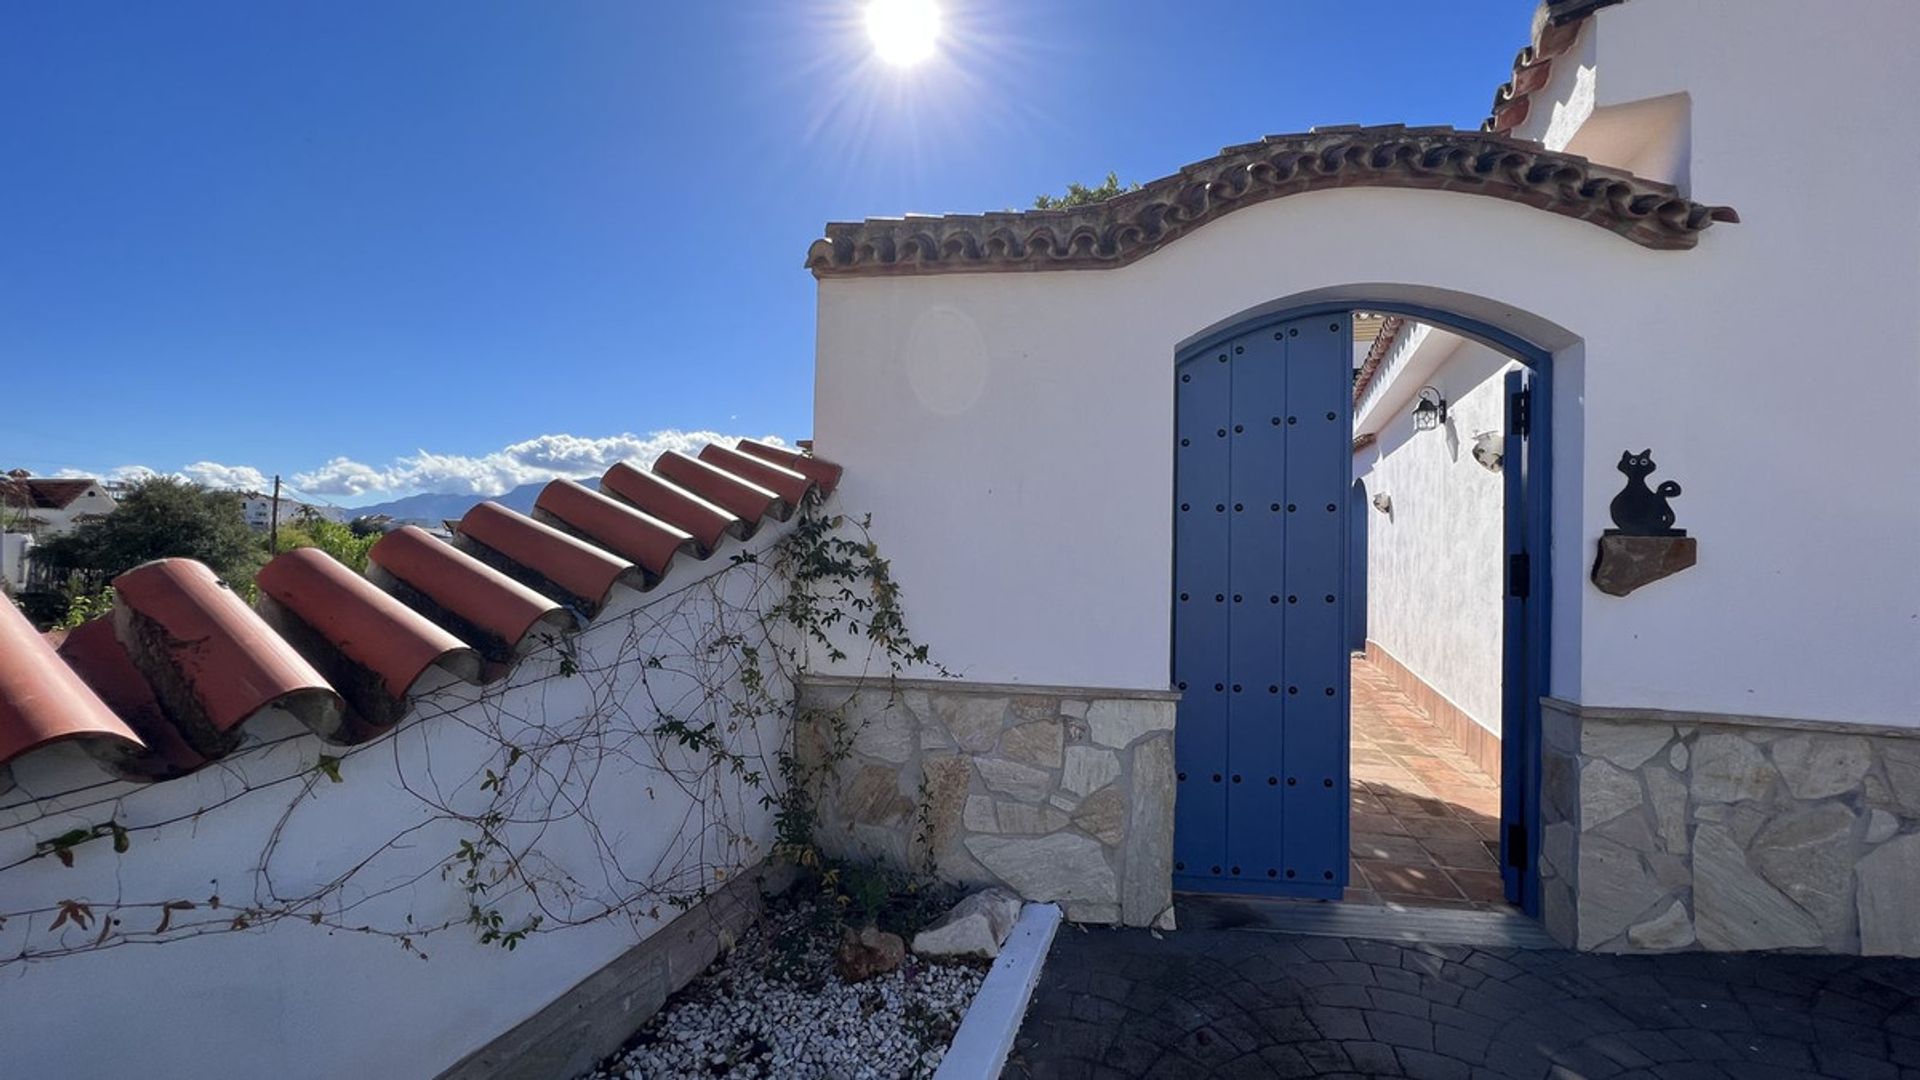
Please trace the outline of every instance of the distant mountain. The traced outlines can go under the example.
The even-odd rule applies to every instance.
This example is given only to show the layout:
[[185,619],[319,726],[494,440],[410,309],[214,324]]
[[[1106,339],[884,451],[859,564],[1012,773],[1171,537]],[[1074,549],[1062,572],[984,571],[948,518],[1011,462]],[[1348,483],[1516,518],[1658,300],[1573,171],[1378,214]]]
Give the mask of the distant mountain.
[[[475,503],[492,501],[522,513],[529,513],[546,481],[539,481],[518,486],[501,495],[487,496],[468,493],[423,493],[349,510],[351,516],[371,516],[384,514],[398,521],[439,523],[448,519],[460,519]],[[600,483],[597,477],[579,479],[580,484],[597,491]]]

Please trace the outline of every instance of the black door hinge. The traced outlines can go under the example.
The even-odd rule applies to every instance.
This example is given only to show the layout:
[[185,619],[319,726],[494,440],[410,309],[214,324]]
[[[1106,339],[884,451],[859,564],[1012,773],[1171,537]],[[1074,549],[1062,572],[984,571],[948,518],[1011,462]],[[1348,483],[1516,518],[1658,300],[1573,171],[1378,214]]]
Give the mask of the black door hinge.
[[1527,849],[1527,835],[1525,827],[1519,824],[1507,824],[1506,829],[1506,861],[1508,866],[1524,869],[1527,865],[1528,854]]
[[1511,395],[1510,402],[1509,432],[1523,437],[1530,435],[1531,417],[1531,390],[1523,390]]
[[1530,597],[1530,559],[1527,552],[1509,554],[1509,596],[1524,599]]

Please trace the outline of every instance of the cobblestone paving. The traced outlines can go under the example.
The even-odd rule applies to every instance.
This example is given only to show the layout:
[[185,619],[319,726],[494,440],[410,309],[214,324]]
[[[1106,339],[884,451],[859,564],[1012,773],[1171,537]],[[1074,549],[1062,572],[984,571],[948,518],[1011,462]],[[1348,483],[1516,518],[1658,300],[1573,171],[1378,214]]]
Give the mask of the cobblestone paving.
[[1732,1078],[1742,1080],[1821,1076],[1868,1080],[1920,1076],[1920,962],[1817,956],[1681,954],[1636,957],[1382,942],[1237,931],[1179,931],[1157,940],[1146,931],[1061,929],[1003,1077],[1018,1080],[1110,1080],[1120,1078],[1367,1076],[1430,1078]]

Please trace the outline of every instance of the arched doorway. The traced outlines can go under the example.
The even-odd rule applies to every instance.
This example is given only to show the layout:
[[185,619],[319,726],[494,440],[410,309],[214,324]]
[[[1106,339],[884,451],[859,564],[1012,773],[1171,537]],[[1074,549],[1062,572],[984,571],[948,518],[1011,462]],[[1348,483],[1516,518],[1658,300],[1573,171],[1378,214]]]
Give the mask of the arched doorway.
[[1346,665],[1357,627],[1364,636],[1366,491],[1350,474],[1352,408],[1350,326],[1354,309],[1403,315],[1486,345],[1526,365],[1508,376],[1503,473],[1504,594],[1501,632],[1500,863],[1508,900],[1536,914],[1539,768],[1539,698],[1547,692],[1550,469],[1547,411],[1551,354],[1546,348],[1470,315],[1400,301],[1391,295],[1357,296],[1275,309],[1237,322],[1183,347],[1176,356],[1173,675],[1180,692],[1174,878],[1178,890],[1339,899],[1348,883],[1350,682]]

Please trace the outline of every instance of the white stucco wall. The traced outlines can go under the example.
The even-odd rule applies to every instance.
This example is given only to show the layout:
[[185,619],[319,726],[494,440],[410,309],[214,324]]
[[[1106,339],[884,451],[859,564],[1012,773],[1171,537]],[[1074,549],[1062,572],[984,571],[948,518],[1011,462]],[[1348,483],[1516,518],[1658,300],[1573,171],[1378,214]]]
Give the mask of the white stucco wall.
[[[1421,300],[1517,329],[1555,352],[1552,693],[1581,702],[1905,725],[1920,723],[1920,497],[1920,362],[1920,216],[1913,213],[1910,178],[1920,169],[1920,141],[1900,138],[1920,75],[1905,59],[1920,47],[1920,24],[1902,4],[1858,5],[1845,20],[1788,0],[1639,0],[1608,12],[1658,11],[1660,32],[1632,39],[1632,55],[1604,54],[1601,77],[1650,97],[1686,91],[1692,103],[1690,176],[1696,198],[1738,207],[1745,223],[1714,227],[1693,252],[1651,252],[1589,225],[1489,198],[1431,192],[1353,189],[1297,196],[1246,208],[1120,270],[825,280],[819,286],[816,442],[821,455],[847,464],[846,500],[871,510],[920,634],[954,670],[973,679],[1165,688],[1169,648],[1172,355],[1183,340],[1306,296]],[[1625,598],[1603,597],[1584,580],[1626,449],[1646,448],[1684,488],[1678,522],[1701,541],[1698,567]],[[1880,330],[1869,345],[1826,346],[1824,332],[1868,317]],[[1892,81],[1882,94],[1857,93],[1862,69]],[[1700,40],[1727,40],[1732,27],[1740,47],[1702,50]],[[1883,462],[1887,472],[1863,477],[1847,465]]]
[[24,584],[26,572],[33,544],[32,538],[24,532],[0,532],[0,579],[16,588]]
[[[145,1080],[430,1078],[522,1020],[639,942],[676,914],[666,897],[719,883],[711,868],[757,863],[771,838],[770,811],[732,779],[711,780],[701,806],[657,763],[700,764],[656,735],[654,705],[691,720],[731,654],[687,658],[714,609],[707,581],[717,581],[730,606],[769,601],[745,570],[714,579],[717,566],[684,562],[654,594],[627,594],[578,638],[581,673],[565,677],[551,654],[522,662],[503,690],[453,685],[432,695],[395,734],[355,749],[323,746],[288,715],[256,717],[245,729],[255,747],[186,778],[143,787],[110,782],[71,745],[35,753],[15,764],[16,787],[0,799],[0,911],[13,912],[80,898],[105,918],[120,904],[186,899],[199,905],[174,917],[176,927],[208,919],[218,927],[258,902],[254,870],[274,828],[285,830],[268,870],[280,896],[304,896],[371,856],[352,888],[325,901],[329,921],[389,928],[455,923],[416,941],[424,960],[390,940],[285,920],[263,929],[120,947],[22,963],[19,953],[90,943],[102,927],[50,929],[51,916],[11,917],[0,932],[0,1004],[9,1078],[141,1076]],[[588,789],[600,838],[566,813],[543,831],[532,866],[564,869],[581,884],[575,896],[546,891],[549,930],[564,910],[583,916],[634,893],[622,879],[671,885],[614,918],[530,937],[512,951],[478,942],[465,920],[468,896],[440,871],[473,827],[430,820],[424,799],[442,798],[472,814],[486,806],[480,771],[501,748],[474,732],[493,724],[512,739],[518,714],[562,728],[597,710],[605,745],[632,752],[600,757],[592,740],[537,761],[576,798]],[[125,855],[98,839],[78,849],[71,870],[48,858],[13,867],[42,840],[111,819],[133,827],[178,818],[161,829],[134,833]],[[733,744],[770,775],[788,720],[747,721]],[[508,878],[497,887],[510,931],[533,909]],[[150,932],[160,921],[156,908],[120,909],[126,929]],[[321,752],[341,757],[339,785],[311,772]],[[285,776],[295,779],[215,806],[246,786]],[[747,843],[727,843],[720,821],[748,837]],[[639,684],[647,655],[667,658]],[[528,779],[531,755],[508,774]]]
[[[1392,500],[1390,516],[1369,506],[1354,526],[1367,529],[1367,636],[1478,723],[1497,734],[1501,731],[1504,477],[1477,463],[1472,454],[1476,434],[1505,431],[1504,373],[1517,365],[1498,352],[1436,330],[1423,346],[1440,353],[1438,369],[1387,390],[1394,403],[1373,444],[1354,456],[1354,471],[1370,498],[1383,493]],[[1443,429],[1415,432],[1408,402],[1421,386],[1431,384],[1448,402],[1449,416]]]

